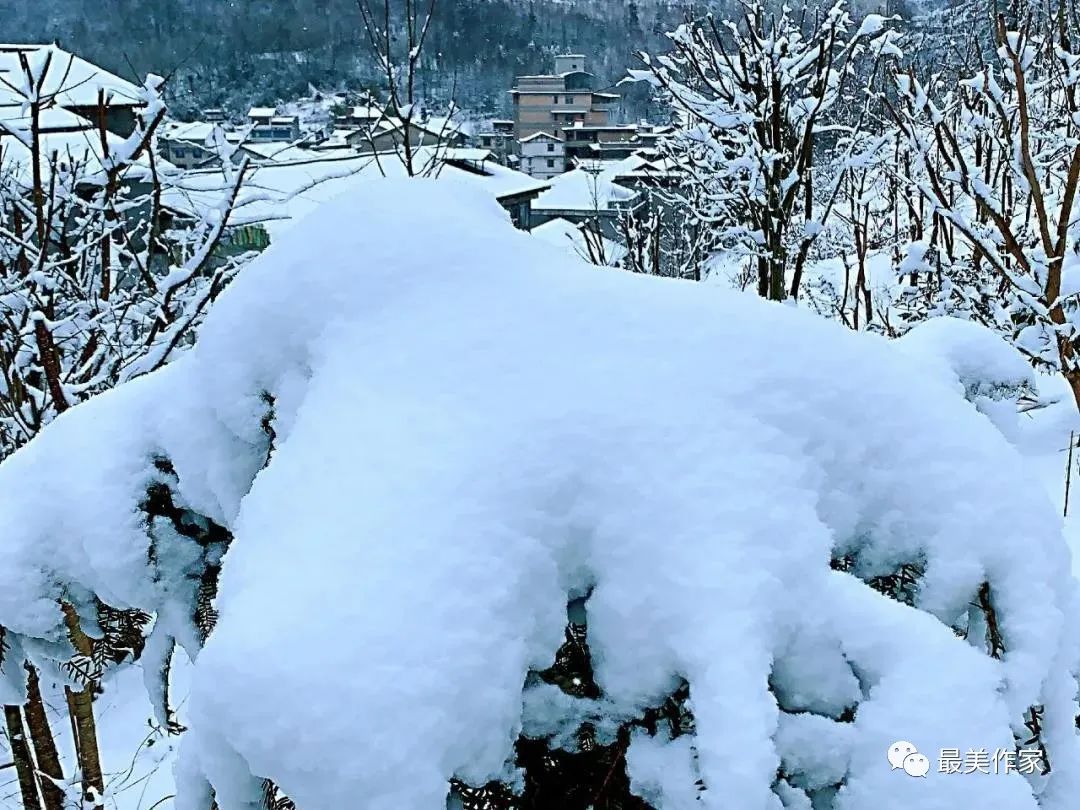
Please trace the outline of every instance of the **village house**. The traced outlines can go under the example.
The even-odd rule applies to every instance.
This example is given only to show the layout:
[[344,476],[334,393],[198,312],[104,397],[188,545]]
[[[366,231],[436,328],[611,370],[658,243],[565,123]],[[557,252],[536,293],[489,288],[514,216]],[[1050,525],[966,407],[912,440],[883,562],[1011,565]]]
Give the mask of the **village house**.
[[511,93],[513,101],[515,137],[520,141],[540,132],[561,136],[561,130],[576,124],[597,126],[609,124],[611,108],[620,99],[617,94],[599,92],[593,89],[595,77],[585,70],[585,56],[574,54],[555,57],[555,74],[518,77]]
[[475,140],[478,147],[490,151],[502,165],[510,165],[512,158],[516,158],[519,152],[514,135],[514,121],[510,119],[493,120],[489,129],[483,130],[477,134]]
[[250,128],[248,137],[253,141],[273,141],[290,143],[298,140],[301,136],[300,122],[297,116],[279,114],[275,108],[263,107],[252,107],[247,115]]
[[179,168],[188,169],[200,168],[212,165],[219,159],[215,149],[211,146],[213,134],[220,125],[208,122],[165,122],[158,128],[157,137],[159,153],[168,161]]
[[538,132],[519,141],[520,163],[518,167],[528,175],[541,179],[554,178],[567,170],[566,144],[563,138],[543,132]]
[[352,106],[346,114],[337,118],[334,125],[343,129],[360,129],[369,130],[386,117],[386,113],[380,108],[371,103]]
[[[93,122],[96,129],[103,120],[107,131],[122,138],[128,136],[135,130],[138,111],[143,106],[141,89],[136,85],[77,56],[55,46],[35,44],[0,44],[0,78],[3,82],[0,104],[18,103],[18,99],[5,101],[4,97],[9,95],[7,85],[18,87],[23,85],[21,58],[27,58],[47,48],[52,49],[52,60],[43,89],[42,96],[54,99],[56,107],[83,120]],[[73,126],[71,118],[61,124],[57,116],[57,126]]]
[[587,224],[605,238],[614,241],[622,240],[622,220],[626,215],[637,211],[647,203],[647,198],[640,188],[632,188],[623,184],[622,177],[648,163],[644,158],[634,157],[621,161],[594,161],[579,165],[570,171],[549,180],[550,188],[539,196],[532,206],[532,224],[536,227],[557,219],[577,225]]
[[638,132],[638,125],[577,125],[561,130],[566,144],[565,149],[568,162],[578,159],[620,159],[628,157],[637,150],[643,148]]
[[252,107],[249,111],[247,117],[249,125],[254,126],[268,126],[273,118],[278,114],[276,108],[268,107]]
[[[404,146],[406,141],[406,127],[399,119],[384,117],[371,128],[360,128],[349,133],[345,139],[349,146],[364,154],[392,152]],[[433,147],[458,148],[466,145],[466,136],[459,127],[446,119],[427,119],[426,123],[410,121],[407,128],[409,145],[414,148],[425,147]]]

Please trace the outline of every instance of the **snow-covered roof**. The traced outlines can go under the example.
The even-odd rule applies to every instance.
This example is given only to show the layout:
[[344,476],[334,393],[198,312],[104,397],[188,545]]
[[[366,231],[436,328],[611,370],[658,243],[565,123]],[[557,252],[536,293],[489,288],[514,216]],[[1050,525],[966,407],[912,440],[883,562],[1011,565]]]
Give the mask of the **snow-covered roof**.
[[[54,106],[40,111],[39,116],[39,125],[42,131],[62,131],[91,130],[95,138],[99,127],[87,119],[60,107]],[[17,102],[10,94],[5,95],[4,88],[0,87],[0,137],[6,132],[28,132],[31,125],[30,117],[22,104]]]
[[604,125],[577,123],[572,127],[575,130],[585,131],[606,132],[629,132],[627,131],[637,132],[639,128],[635,125]]
[[270,107],[252,107],[248,113],[248,118],[271,118],[277,115],[277,109]]
[[159,136],[167,139],[185,141],[201,145],[205,145],[219,124],[207,122],[164,122],[158,129]]
[[301,148],[290,142],[260,141],[246,141],[241,145],[241,149],[262,160],[270,160],[278,162],[293,162],[311,160],[313,156],[310,149]]
[[[84,120],[85,128],[75,131],[42,132],[40,143],[41,154],[48,157],[42,168],[48,169],[49,160],[54,153],[61,163],[70,166],[76,165],[80,167],[80,175],[88,182],[95,182],[104,176],[104,166],[102,160],[101,136],[98,128]],[[4,173],[9,173],[25,184],[31,181],[32,163],[31,151],[24,141],[14,136],[0,137],[0,166]],[[150,168],[147,157],[143,155],[126,170],[125,177],[131,180],[144,179],[149,176]],[[123,151],[125,139],[106,131],[106,141],[112,154],[117,154]],[[158,172],[163,175],[177,171],[169,162],[157,156],[155,162]]]
[[[567,91],[560,87],[559,88],[523,89],[514,88],[507,92],[516,95],[564,95]],[[573,91],[576,92],[584,92],[582,91]]]
[[280,115],[272,117],[270,123],[273,125],[291,125],[297,123],[299,119],[297,116]]
[[538,140],[547,140],[561,142],[565,140],[561,137],[542,131],[520,139],[519,143],[526,143]]
[[[463,124],[453,118],[439,117],[430,117],[423,120],[415,118],[410,121],[410,125],[416,130],[443,138],[450,138],[454,136],[463,136],[467,134]],[[386,116],[377,121],[374,128],[376,132],[384,134],[401,131],[404,125],[401,119],[391,116]],[[366,137],[367,133],[361,130],[349,130],[349,134],[353,139]]]
[[637,166],[640,159],[630,158],[625,161],[606,162],[598,166],[580,167],[549,180],[551,188],[534,201],[533,206],[537,210],[576,211],[611,210],[620,203],[626,203],[636,199],[638,193],[616,183],[615,179],[627,165]]
[[421,123],[415,121],[413,122],[429,132],[447,137],[456,135],[463,136],[468,134],[468,128],[466,123],[453,116],[430,116]]
[[442,151],[443,156],[449,160],[457,160],[473,162],[483,162],[494,159],[492,152],[486,149],[477,148],[454,147],[456,148],[447,148]]
[[[43,96],[54,96],[58,104],[65,107],[92,107],[98,105],[98,90],[104,90],[109,104],[115,106],[142,105],[141,91],[136,85],[104,69],[53,45],[27,44],[0,44],[0,80],[21,89],[24,83],[23,72],[20,66],[19,53],[26,54],[33,65],[42,65],[51,52],[52,60],[43,88]],[[0,83],[0,87],[9,92],[9,88]]]
[[375,106],[361,105],[352,107],[349,115],[353,118],[365,120],[376,119],[380,118],[385,114],[383,110]]
[[[290,229],[299,221],[338,195],[352,192],[386,175],[390,177],[405,176],[404,167],[396,154],[325,157],[326,153],[308,152],[308,160],[289,162],[268,162],[256,167],[241,195],[236,220],[265,221],[265,227],[274,236]],[[550,184],[498,164],[493,160],[485,160],[480,172],[477,166],[459,167],[449,164],[443,165],[438,175],[439,180],[450,179],[476,186],[497,200],[543,192]],[[227,188],[220,171],[192,173],[166,192],[162,201],[173,210],[193,214],[219,204]],[[434,157],[430,147],[420,147],[416,152],[416,165],[423,165]],[[440,149],[439,158],[446,157]],[[466,150],[470,155],[477,150]]]

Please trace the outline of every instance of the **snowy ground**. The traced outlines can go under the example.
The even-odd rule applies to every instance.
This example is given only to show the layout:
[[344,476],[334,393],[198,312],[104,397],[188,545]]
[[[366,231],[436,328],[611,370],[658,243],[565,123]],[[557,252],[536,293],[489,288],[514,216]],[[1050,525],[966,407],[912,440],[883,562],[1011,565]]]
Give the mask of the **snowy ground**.
[[[1055,404],[1022,416],[1019,421],[1020,429],[1017,445],[1030,466],[1031,474],[1041,482],[1056,506],[1064,513],[1070,431],[1075,434],[1073,441],[1080,442],[1080,419],[1072,395],[1064,381],[1057,377],[1040,376],[1039,380],[1040,390],[1044,398],[1057,400]],[[1068,513],[1064,519],[1065,533],[1073,555],[1072,568],[1074,575],[1080,578],[1080,449],[1073,451],[1070,487],[1070,503]]]

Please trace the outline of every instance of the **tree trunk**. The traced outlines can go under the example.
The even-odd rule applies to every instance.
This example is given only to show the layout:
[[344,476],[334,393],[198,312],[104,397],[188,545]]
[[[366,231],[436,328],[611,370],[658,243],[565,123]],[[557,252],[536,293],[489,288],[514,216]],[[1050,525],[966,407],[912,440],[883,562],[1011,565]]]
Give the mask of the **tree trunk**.
[[45,776],[40,779],[41,791],[45,810],[64,810],[64,791],[54,782],[63,782],[64,778],[63,772],[54,738],[49,725],[40,689],[38,673],[33,665],[25,663],[28,675],[27,686],[27,703],[25,707],[26,720],[37,761],[38,769]]
[[768,262],[769,266],[769,278],[768,299],[775,301],[783,301],[786,297],[786,281],[785,277],[786,265],[786,251],[783,244],[782,235],[777,233],[774,243],[769,246]]
[[[82,690],[77,692],[66,687],[67,701],[71,718],[77,756],[81,772],[83,797],[88,807],[102,808],[100,800],[104,790],[104,784],[93,709],[93,696],[96,685],[92,680],[83,686]],[[88,658],[92,656],[93,650],[91,641],[81,629],[78,616],[73,606],[63,601],[61,605],[69,635],[73,645],[79,654]],[[90,797],[95,791],[97,795],[96,801]]]
[[104,784],[97,739],[96,724],[93,713],[93,684],[88,684],[79,692],[66,688],[67,700],[75,736],[76,750],[81,772],[83,796],[86,808],[102,808],[101,799],[104,792]]
[[1078,410],[1080,410],[1080,371],[1076,370],[1064,372],[1064,376],[1070,387],[1077,405]]
[[33,762],[19,706],[5,706],[4,709],[10,749],[15,764],[24,810],[37,810],[41,807]]

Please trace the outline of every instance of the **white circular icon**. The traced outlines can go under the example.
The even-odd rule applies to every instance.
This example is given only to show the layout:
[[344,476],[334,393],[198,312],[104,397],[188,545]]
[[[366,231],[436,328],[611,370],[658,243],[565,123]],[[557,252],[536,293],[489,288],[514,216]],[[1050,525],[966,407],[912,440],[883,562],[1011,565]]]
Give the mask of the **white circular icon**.
[[918,753],[916,748],[912,743],[901,740],[893,743],[889,748],[887,753],[887,757],[892,769],[900,769],[904,768],[904,761],[907,756]]
[[903,769],[909,776],[925,778],[930,768],[930,764],[927,757],[917,752],[915,752],[906,756],[903,762]]

